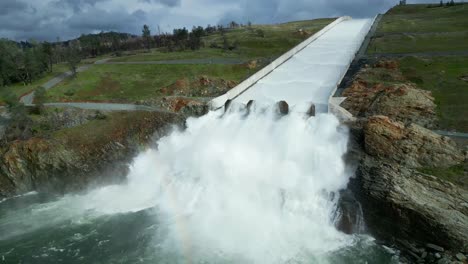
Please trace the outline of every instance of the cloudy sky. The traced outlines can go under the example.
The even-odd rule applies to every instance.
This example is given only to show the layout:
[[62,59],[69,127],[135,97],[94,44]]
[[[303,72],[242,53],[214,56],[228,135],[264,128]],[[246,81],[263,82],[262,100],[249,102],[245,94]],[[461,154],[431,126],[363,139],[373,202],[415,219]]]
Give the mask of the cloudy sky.
[[[354,17],[368,17],[373,16],[379,12],[384,12],[390,7],[396,4],[399,0],[0,0],[0,38],[8,38],[18,40],[34,39],[39,40],[55,40],[59,37],[64,40],[76,37],[83,33],[94,33],[102,31],[116,31],[141,34],[141,26],[148,23],[153,33],[157,33],[158,26],[164,31],[170,31],[174,28],[186,26],[190,29],[192,25],[223,24],[233,20],[240,22],[267,23],[273,23],[324,17],[333,17],[345,15],[350,15]],[[423,0],[413,0],[410,2],[428,2]]]

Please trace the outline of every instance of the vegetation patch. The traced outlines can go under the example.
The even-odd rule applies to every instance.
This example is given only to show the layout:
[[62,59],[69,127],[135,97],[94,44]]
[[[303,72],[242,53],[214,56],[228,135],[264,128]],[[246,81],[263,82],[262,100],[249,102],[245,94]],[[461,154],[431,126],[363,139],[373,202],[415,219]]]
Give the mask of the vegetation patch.
[[439,118],[439,124],[442,129],[453,130],[464,132],[468,132],[468,83],[459,78],[468,72],[468,56],[450,57],[439,57],[427,58],[407,57],[400,59],[401,72],[405,78],[417,84],[419,88],[431,91],[437,105],[437,110]]
[[383,17],[378,27],[376,35],[372,40],[368,50],[369,54],[378,53],[404,53],[462,51],[468,51],[468,4],[459,4],[451,6],[432,4],[433,5],[421,4],[419,5],[413,5],[397,6],[388,11]]
[[[161,48],[153,49],[149,52],[142,53],[129,56],[118,57],[110,60],[114,62],[149,61],[172,60],[186,59],[229,58],[233,58],[245,60],[264,58],[273,58],[279,56],[321,29],[333,21],[335,19],[318,19],[316,20],[299,21],[274,25],[254,25],[232,28],[222,32],[218,31],[201,38],[201,48],[197,50],[178,50],[170,52],[165,48]],[[228,47],[224,48],[225,44]]]
[[[232,88],[232,83],[237,83],[253,74],[256,70],[243,65],[94,65],[92,69],[81,73],[74,78],[69,78],[52,89],[48,91],[46,100],[50,102],[65,101],[92,101],[131,102],[167,95],[202,96],[216,96],[225,91],[225,87]],[[201,80],[204,76],[209,82],[203,84]]]
[[0,88],[0,105],[5,104],[9,97],[13,99],[18,100],[21,96],[33,91],[39,86],[45,83],[51,79],[62,74],[68,70],[68,65],[61,63],[63,64],[55,64],[51,72],[46,72],[42,74],[40,78],[34,80],[28,84],[19,83],[11,84],[7,86]]
[[465,167],[463,164],[459,164],[461,165],[457,165],[446,168],[423,168],[419,169],[420,172],[426,174],[432,175],[444,180],[446,180],[463,187],[467,189],[468,189],[468,183],[467,179],[468,175],[466,174]]
[[[410,53],[433,52],[445,52],[464,51],[468,51],[468,31],[462,32],[441,33],[421,34],[413,34],[409,33],[390,35],[384,35],[379,37],[375,37],[371,43],[368,50],[369,54],[378,53]],[[467,15],[468,17],[468,10]]]

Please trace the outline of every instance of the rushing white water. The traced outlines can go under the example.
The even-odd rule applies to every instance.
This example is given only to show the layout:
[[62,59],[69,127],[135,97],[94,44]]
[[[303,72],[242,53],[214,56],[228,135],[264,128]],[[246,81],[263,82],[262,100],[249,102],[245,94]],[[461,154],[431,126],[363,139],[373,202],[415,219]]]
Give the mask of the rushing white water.
[[[308,119],[298,113],[279,118],[271,112],[250,114],[246,116],[238,112],[231,112],[220,118],[216,112],[201,118],[189,120],[187,131],[174,133],[160,141],[158,150],[150,150],[137,159],[130,175],[130,181],[146,177],[158,188],[155,199],[171,224],[170,234],[171,242],[181,246],[188,258],[197,258],[216,253],[229,256],[240,256],[255,263],[272,263],[323,255],[349,243],[349,239],[334,228],[332,216],[336,206],[336,191],[346,187],[348,179],[342,157],[346,150],[348,135],[333,115],[324,114]],[[153,170],[154,174],[148,176],[148,170]]]
[[135,158],[125,184],[99,188],[83,195],[67,195],[58,199],[31,196],[19,197],[17,206],[15,199],[5,201],[0,208],[0,254],[12,261],[23,259],[23,254],[33,254],[28,259],[34,262],[41,258],[46,262],[64,258],[71,263],[80,263],[97,259],[107,262],[117,261],[125,263],[364,263],[377,257],[383,263],[395,263],[386,251],[375,245],[369,237],[344,234],[336,230],[333,218],[336,214],[338,191],[346,187],[349,177],[342,158],[346,151],[348,132],[333,115],[323,114],[310,118],[296,112],[280,117],[271,111],[258,110],[248,115],[242,111],[233,111],[223,115],[216,111],[197,119],[189,119],[185,131],[175,131],[158,141],[157,148],[147,150]]
[[52,225],[69,218],[80,224],[100,216],[141,211],[150,208],[156,209],[156,220],[159,224],[155,242],[162,251],[181,256],[187,262],[214,262],[230,260],[236,263],[306,263],[326,263],[329,256],[338,250],[353,243],[353,238],[336,230],[333,217],[338,197],[337,192],[346,187],[350,175],[346,171],[342,157],[346,151],[348,133],[333,115],[323,114],[310,118],[296,112],[279,118],[273,111],[256,111],[248,115],[244,112],[233,111],[223,115],[216,111],[197,119],[188,119],[186,130],[174,132],[159,140],[157,149],[150,149],[140,154],[133,162],[126,184],[104,187],[81,196],[67,196],[55,202],[47,203],[29,210],[34,212],[31,222],[22,215],[4,221],[15,226],[18,218],[25,222],[20,232],[29,232],[36,226]]
[[107,213],[112,213],[138,210],[157,205],[162,221],[168,226],[166,242],[161,245],[169,250],[178,249],[189,261],[216,257],[232,259],[240,258],[257,263],[283,262],[288,260],[323,256],[349,243],[351,239],[337,231],[331,218],[336,207],[337,191],[346,187],[349,178],[342,159],[347,143],[347,132],[332,115],[324,114],[308,119],[298,113],[279,118],[273,113],[268,111],[263,113],[253,113],[231,112],[221,118],[219,113],[212,112],[198,119],[188,119],[186,130],[173,133],[159,141],[157,149],[151,149],[139,155],[132,166],[127,185],[104,188],[88,195],[92,205],[105,205],[100,210]]

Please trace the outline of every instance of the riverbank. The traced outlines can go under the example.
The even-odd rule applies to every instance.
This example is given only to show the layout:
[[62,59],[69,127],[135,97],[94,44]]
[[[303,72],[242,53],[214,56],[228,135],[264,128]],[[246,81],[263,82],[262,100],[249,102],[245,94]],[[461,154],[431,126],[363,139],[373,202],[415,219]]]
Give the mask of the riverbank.
[[124,181],[128,170],[128,165],[133,157],[137,154],[156,138],[163,136],[174,125],[183,125],[185,118],[175,113],[146,111],[115,111],[111,112],[68,108],[46,108],[41,115],[31,114],[24,115],[22,120],[9,120],[5,126],[5,136],[1,139],[0,150],[0,197],[8,197],[33,191],[42,191],[60,193],[84,190],[91,186],[95,186]]
[[350,186],[363,207],[364,218],[371,234],[388,245],[402,251],[402,262],[411,263],[458,263],[453,261],[464,261],[468,252],[468,210],[467,206],[468,194],[467,152],[463,145],[459,145],[449,138],[438,134],[431,130],[439,126],[435,102],[430,92],[421,89],[415,84],[407,80],[401,72],[398,62],[385,60],[364,67],[357,73],[350,85],[342,94],[346,98],[341,105],[356,117],[357,121],[351,124],[352,140],[350,150],[354,158],[349,162],[354,162],[357,168],[356,179],[352,180]]

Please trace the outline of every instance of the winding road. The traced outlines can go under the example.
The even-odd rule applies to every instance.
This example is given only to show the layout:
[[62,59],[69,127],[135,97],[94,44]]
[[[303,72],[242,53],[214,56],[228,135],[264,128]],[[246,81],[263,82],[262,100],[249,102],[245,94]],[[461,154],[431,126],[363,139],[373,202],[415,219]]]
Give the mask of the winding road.
[[206,58],[204,59],[188,59],[172,60],[150,61],[139,61],[121,62],[107,61],[100,64],[110,64],[117,65],[121,64],[126,65],[143,65],[147,64],[152,65],[159,65],[163,64],[168,65],[193,64],[213,64],[234,65],[238,65],[247,62],[244,60],[232,58]]
[[79,102],[69,102],[67,103],[48,103],[44,104],[45,106],[62,107],[70,107],[91,110],[114,111],[149,111],[168,112],[158,108],[142,105],[130,104],[108,103],[101,103]]
[[[78,67],[77,72],[83,72],[89,69],[94,65],[103,65],[107,64],[122,65],[142,65],[181,64],[216,64],[233,65],[245,63],[244,60],[226,58],[200,59],[172,60],[152,61],[124,62],[114,62],[108,61],[112,58],[106,58],[94,62],[93,64],[85,65]],[[45,106],[72,107],[84,109],[112,111],[163,111],[160,109],[141,105],[131,104],[97,103],[76,102],[69,102],[65,103],[46,103]],[[41,85],[45,90],[49,90],[72,75],[70,70],[55,77]],[[20,102],[26,105],[33,105],[35,92],[33,91],[21,97]]]

